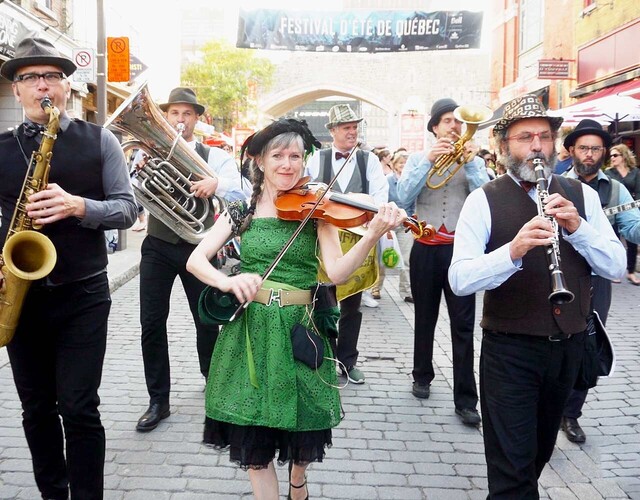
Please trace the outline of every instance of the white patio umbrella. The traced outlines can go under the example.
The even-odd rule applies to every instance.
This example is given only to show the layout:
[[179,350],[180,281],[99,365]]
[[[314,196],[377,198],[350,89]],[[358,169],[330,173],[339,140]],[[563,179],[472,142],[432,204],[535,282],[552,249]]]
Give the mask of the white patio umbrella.
[[582,103],[575,104],[558,110],[550,110],[548,114],[554,116],[560,116],[564,118],[563,126],[575,126],[583,119],[587,118],[595,120],[604,125],[612,122],[616,131],[618,122],[640,121],[640,100],[629,96],[625,96],[614,94]]

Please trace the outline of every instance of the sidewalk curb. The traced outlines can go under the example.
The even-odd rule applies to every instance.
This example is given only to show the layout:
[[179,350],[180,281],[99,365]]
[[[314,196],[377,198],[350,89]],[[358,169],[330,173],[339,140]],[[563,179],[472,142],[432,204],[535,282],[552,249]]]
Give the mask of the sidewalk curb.
[[125,271],[114,277],[109,277],[109,287],[110,293],[113,293],[119,288],[135,277],[139,274],[140,266],[139,262],[133,265]]

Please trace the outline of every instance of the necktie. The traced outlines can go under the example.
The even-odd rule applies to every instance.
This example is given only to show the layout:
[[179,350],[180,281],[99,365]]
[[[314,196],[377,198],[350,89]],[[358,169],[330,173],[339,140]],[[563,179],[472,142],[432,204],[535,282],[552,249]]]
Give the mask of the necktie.
[[347,153],[335,152],[335,159],[338,160],[343,159],[341,158],[347,159],[349,155],[349,153]]
[[24,122],[23,127],[24,135],[27,137],[33,137],[43,132],[45,128],[44,125],[34,123],[30,122]]
[[524,190],[528,193],[530,190],[536,186],[536,183],[528,181],[520,181],[520,183],[519,183]]

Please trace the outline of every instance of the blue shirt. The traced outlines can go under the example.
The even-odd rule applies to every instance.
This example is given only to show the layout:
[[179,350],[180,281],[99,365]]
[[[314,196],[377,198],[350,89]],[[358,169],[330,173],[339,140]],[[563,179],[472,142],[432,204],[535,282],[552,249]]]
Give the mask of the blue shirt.
[[414,213],[415,209],[415,204],[406,204],[402,202],[398,196],[397,191],[397,185],[399,178],[393,171],[386,176],[388,183],[389,188],[388,195],[388,201],[391,202],[393,201],[399,208],[403,209],[410,215]]
[[[490,209],[484,190],[478,189],[468,196],[461,212],[457,227],[452,260],[448,275],[452,290],[457,295],[464,296],[483,290],[491,290],[496,288],[522,269],[522,259],[511,260],[509,242],[489,253],[484,253],[491,234],[492,221]],[[563,239],[572,245],[577,252],[587,261],[595,274],[610,279],[619,279],[626,271],[626,253],[602,209],[597,193],[588,186],[582,185],[587,221],[583,219],[577,230],[572,235],[563,231]],[[535,201],[537,196],[535,187],[528,192],[530,198]],[[519,182],[508,172],[515,183]]]
[[[636,244],[640,243],[640,210],[634,209],[615,214],[614,218],[616,226],[619,232],[626,240]],[[609,205],[614,206],[633,202],[634,201],[631,195],[625,186],[620,182],[618,200],[611,200]],[[597,176],[598,182],[606,182],[610,183],[611,179],[603,172],[599,170]],[[566,177],[579,179],[573,168],[565,174]]]
[[[419,152],[410,155],[403,170],[402,175],[397,184],[397,196],[402,201],[405,206],[414,206],[418,196],[426,184],[428,173],[431,168],[432,164],[427,158],[426,152]],[[469,186],[471,192],[490,180],[483,159],[476,156],[472,161],[464,165],[464,170]]]

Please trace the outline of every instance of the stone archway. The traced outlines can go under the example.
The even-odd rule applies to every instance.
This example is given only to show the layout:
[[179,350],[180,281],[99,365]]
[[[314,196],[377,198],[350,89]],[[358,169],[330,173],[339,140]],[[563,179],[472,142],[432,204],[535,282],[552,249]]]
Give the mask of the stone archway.
[[327,84],[323,82],[309,82],[298,86],[291,86],[280,92],[267,95],[264,101],[259,103],[259,107],[262,113],[271,117],[278,117],[283,115],[302,104],[326,97],[335,96],[347,97],[361,100],[381,109],[388,114],[391,110],[391,106],[383,99],[369,91],[346,85]]

